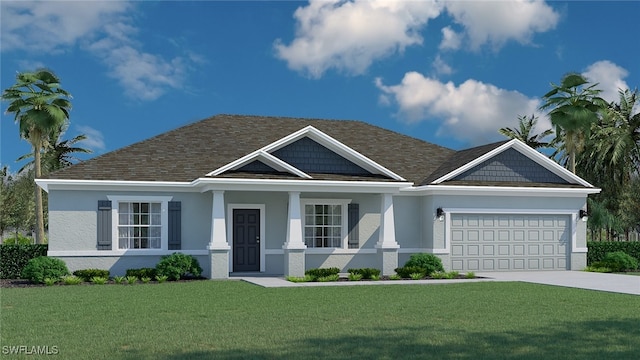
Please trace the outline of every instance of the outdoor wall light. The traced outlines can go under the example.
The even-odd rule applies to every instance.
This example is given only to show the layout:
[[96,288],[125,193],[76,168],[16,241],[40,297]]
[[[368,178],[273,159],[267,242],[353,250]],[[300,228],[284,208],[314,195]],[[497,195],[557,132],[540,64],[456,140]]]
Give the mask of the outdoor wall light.
[[586,210],[580,210],[579,212],[579,216],[581,220],[586,222],[588,219],[589,214],[588,213]]
[[436,218],[437,216],[438,220],[443,221],[444,219],[444,214],[445,214],[444,210],[440,207],[436,209]]

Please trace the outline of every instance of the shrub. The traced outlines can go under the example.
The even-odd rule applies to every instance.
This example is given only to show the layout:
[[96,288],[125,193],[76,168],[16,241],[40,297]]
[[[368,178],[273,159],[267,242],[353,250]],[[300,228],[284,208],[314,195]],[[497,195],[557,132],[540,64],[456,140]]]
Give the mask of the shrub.
[[397,274],[393,274],[389,276],[389,279],[392,280],[399,280],[403,278],[399,275]]
[[138,279],[136,276],[126,276],[125,280],[126,280],[127,283],[131,285],[136,283]]
[[340,269],[339,269],[335,267],[331,268],[320,268],[310,269],[305,272],[305,276],[306,275],[310,276],[313,280],[311,281],[319,281],[319,278],[331,276],[340,274],[339,273]]
[[436,271],[431,274],[430,277],[434,279],[442,279],[447,278],[447,274],[444,272],[440,271]]
[[371,279],[375,276],[379,277],[381,272],[379,269],[371,268],[361,268],[357,269],[347,269],[350,274],[361,274],[363,279]]
[[350,272],[348,276],[348,279],[351,281],[359,281],[359,280],[363,279],[363,275],[359,273],[354,273]]
[[624,252],[620,251],[615,252],[607,253],[601,263],[603,266],[599,267],[606,267],[610,269],[614,272],[620,272],[630,270],[634,270],[638,268],[638,260]]
[[34,242],[33,238],[25,236],[19,233],[17,233],[13,236],[9,238],[5,238],[3,241],[3,244],[8,245],[29,245],[34,244]]
[[412,273],[422,273],[424,278],[425,275],[426,277],[426,272],[423,268],[417,267],[413,267],[403,266],[405,267],[396,268],[395,271],[401,278],[410,278]]
[[155,275],[155,279],[159,282],[157,283],[161,283],[165,282],[168,278],[168,277],[164,275],[160,276],[157,275],[156,277]]
[[459,276],[459,272],[457,271],[449,271],[451,272],[447,272],[445,278],[450,279],[454,279],[458,277]]
[[420,272],[415,272],[417,273],[412,273],[408,276],[413,280],[419,280],[424,278],[424,273]]
[[376,281],[380,280],[380,275],[378,275],[372,274],[370,279],[374,281]]
[[607,273],[611,273],[612,271],[611,269],[606,267],[600,262],[595,262],[594,264],[585,268],[585,271],[590,272]]
[[476,278],[475,272],[471,271],[465,274],[465,278],[469,279],[473,279]]
[[330,282],[337,281],[339,280],[339,276],[338,274],[335,274],[331,275],[319,277],[317,279],[318,282]]
[[286,280],[291,282],[298,283],[305,282],[309,282],[313,281],[313,278],[311,276],[307,275],[303,276],[305,277],[286,276]]
[[163,275],[168,277],[168,279],[177,280],[191,276],[198,277],[202,274],[202,270],[196,258],[192,256],[180,253],[172,253],[174,254],[162,256],[161,260],[156,267],[157,275]]
[[83,269],[81,270],[77,270],[73,272],[73,276],[74,275],[81,278],[85,281],[90,281],[94,277],[103,277],[108,279],[109,277],[109,272],[108,270],[96,269]]
[[29,260],[42,256],[46,256],[48,247],[46,244],[26,245],[14,245],[0,244],[0,278],[5,279],[15,279],[20,278],[23,270]]
[[137,277],[141,279],[144,277],[155,278],[157,275],[157,270],[154,268],[141,268],[137,269],[127,269],[126,272],[126,276],[133,276]]
[[48,278],[48,277],[44,279],[44,284],[47,286],[51,286],[55,284],[58,280],[56,279]]
[[404,267],[415,267],[422,268],[427,276],[436,271],[444,271],[441,259],[435,255],[427,253],[419,253],[411,255],[409,260],[405,263]]
[[124,282],[125,278],[124,276],[115,276],[113,279],[116,284],[122,284]]
[[61,278],[62,283],[66,285],[77,285],[83,282],[83,279],[77,276],[73,275],[66,275]]
[[607,253],[621,251],[637,259],[640,259],[640,241],[590,241],[586,243],[588,248],[587,259],[587,264],[591,265],[596,262],[603,260]]
[[43,283],[45,278],[58,279],[69,274],[66,264],[62,260],[45,256],[41,256],[36,258],[29,260],[22,272],[22,277],[29,280],[34,283]]
[[100,285],[104,285],[108,281],[108,277],[93,276],[90,280],[93,284]]
[[143,277],[139,279],[145,284],[149,283],[151,280],[151,278],[149,277]]

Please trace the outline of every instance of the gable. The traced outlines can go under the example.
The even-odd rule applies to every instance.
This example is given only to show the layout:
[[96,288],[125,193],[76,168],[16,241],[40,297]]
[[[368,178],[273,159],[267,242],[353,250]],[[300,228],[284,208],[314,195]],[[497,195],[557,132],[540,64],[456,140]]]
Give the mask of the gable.
[[245,172],[266,173],[272,173],[279,172],[279,171],[261,161],[257,160],[254,161],[249,163],[237,169],[236,171],[241,172]]
[[570,183],[560,177],[513,148],[510,148],[488,159],[474,167],[456,176],[450,180],[459,181],[515,182],[534,183],[543,183],[566,184]]
[[308,137],[304,137],[271,153],[272,155],[285,162],[304,172],[313,173],[339,174],[352,175],[371,175],[371,173]]

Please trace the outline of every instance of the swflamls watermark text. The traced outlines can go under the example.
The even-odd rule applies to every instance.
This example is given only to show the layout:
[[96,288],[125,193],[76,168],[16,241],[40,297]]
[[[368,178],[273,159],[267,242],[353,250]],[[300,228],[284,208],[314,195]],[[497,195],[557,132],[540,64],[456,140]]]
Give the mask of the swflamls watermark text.
[[9,345],[4,345],[6,346],[2,346],[2,354],[5,355],[58,355],[59,351],[58,346],[37,346],[17,345],[13,346]]

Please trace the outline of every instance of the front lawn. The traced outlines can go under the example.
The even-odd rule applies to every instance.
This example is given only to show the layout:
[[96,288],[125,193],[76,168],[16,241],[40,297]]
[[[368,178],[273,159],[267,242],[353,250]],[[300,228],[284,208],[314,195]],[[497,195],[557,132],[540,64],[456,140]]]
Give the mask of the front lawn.
[[268,359],[291,358],[351,359],[460,358],[543,359],[596,358],[637,359],[640,346],[640,296],[627,295],[531,284],[494,282],[441,285],[409,285],[279,288],[267,289],[239,281],[199,281],[150,285],[96,285],[1,289],[1,340],[3,355],[8,346],[55,346],[61,359]]

